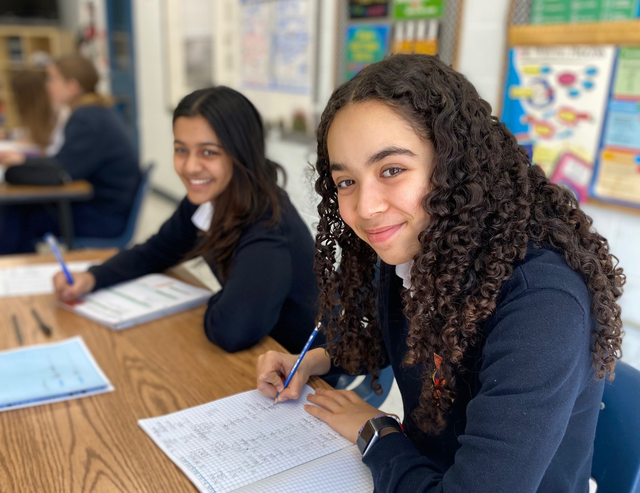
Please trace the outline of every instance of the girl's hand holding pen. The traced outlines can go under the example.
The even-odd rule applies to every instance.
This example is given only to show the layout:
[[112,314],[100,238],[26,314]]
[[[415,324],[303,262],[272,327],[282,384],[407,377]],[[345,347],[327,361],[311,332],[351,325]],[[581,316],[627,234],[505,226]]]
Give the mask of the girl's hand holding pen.
[[72,302],[84,295],[91,292],[96,282],[94,275],[89,272],[74,272],[73,274],[74,283],[70,285],[63,271],[58,273],[53,277],[53,282],[56,294],[59,299],[64,302]]
[[307,382],[310,376],[310,370],[308,365],[304,359],[300,364],[295,374],[286,389],[284,389],[284,381],[293,368],[299,356],[272,351],[269,351],[259,357],[257,367],[257,387],[263,395],[272,399],[280,392],[278,402],[283,402],[290,399],[296,400],[300,395],[302,388]]

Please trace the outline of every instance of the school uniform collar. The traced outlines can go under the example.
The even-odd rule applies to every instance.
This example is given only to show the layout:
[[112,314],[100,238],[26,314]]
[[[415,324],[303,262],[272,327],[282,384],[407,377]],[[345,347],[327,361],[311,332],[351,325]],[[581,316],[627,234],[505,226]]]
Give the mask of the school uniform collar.
[[192,223],[199,229],[204,232],[208,232],[210,228],[214,210],[213,204],[210,202],[205,202],[198,207],[194,213],[191,218]]
[[415,260],[411,260],[402,264],[396,265],[395,271],[397,276],[401,278],[403,282],[403,286],[406,290],[411,288],[411,269]]

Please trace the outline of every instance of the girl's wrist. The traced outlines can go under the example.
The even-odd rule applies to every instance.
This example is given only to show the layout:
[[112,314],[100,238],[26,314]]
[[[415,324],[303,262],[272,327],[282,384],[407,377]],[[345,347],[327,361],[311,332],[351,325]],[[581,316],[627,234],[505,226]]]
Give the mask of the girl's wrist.
[[304,358],[303,363],[306,359],[309,371],[309,376],[318,376],[327,374],[331,367],[331,360],[323,348],[315,348],[307,353],[306,357]]

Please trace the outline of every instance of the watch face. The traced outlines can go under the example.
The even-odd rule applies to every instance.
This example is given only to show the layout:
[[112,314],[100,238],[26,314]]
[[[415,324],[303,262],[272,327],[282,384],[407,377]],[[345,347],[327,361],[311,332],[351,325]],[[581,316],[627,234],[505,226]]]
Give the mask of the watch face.
[[374,434],[374,429],[370,421],[367,421],[362,431],[357,439],[357,445],[362,455],[363,454]]
[[374,429],[370,421],[367,421],[360,435],[360,436],[364,441],[364,442],[368,444],[372,437],[374,433]]

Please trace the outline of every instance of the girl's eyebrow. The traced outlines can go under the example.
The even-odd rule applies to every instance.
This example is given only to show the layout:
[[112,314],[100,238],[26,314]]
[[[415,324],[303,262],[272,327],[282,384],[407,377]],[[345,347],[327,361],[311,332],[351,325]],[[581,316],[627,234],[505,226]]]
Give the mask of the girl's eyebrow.
[[[416,154],[412,151],[406,148],[395,146],[390,146],[385,148],[384,148],[374,154],[367,160],[366,165],[367,167],[372,165],[380,161],[389,156],[394,155],[404,155],[412,157],[416,157]],[[334,162],[330,164],[330,172],[339,171],[343,171],[347,170],[347,166],[341,163]]]
[[[221,148],[223,147],[219,144],[212,142],[200,142],[202,143],[197,143],[198,146],[213,146]],[[185,145],[185,143],[175,138],[174,143]]]

